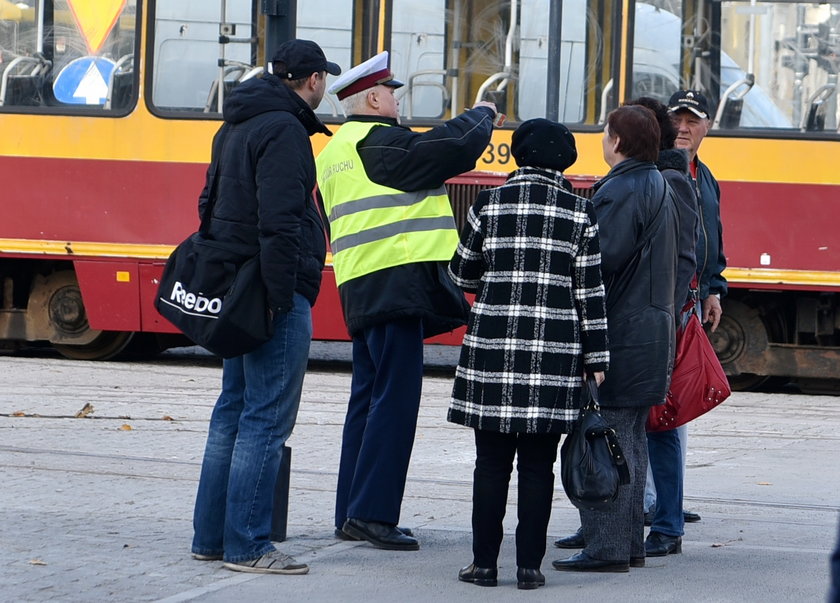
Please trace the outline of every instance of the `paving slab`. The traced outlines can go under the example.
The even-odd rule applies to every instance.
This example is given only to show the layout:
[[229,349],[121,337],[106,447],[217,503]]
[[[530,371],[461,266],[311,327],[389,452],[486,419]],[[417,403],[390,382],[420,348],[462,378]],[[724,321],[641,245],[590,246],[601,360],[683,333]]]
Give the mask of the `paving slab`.
[[[268,576],[231,572],[219,562],[197,562],[190,557],[191,515],[208,421],[222,375],[218,359],[195,353],[169,354],[150,362],[72,362],[48,354],[0,357],[0,601],[364,601],[626,601],[824,601],[828,581],[828,558],[835,542],[840,501],[840,475],[835,458],[840,438],[840,398],[791,393],[735,393],[728,401],[690,426],[685,506],[702,514],[702,522],[687,525],[682,554],[647,560],[647,567],[624,574],[580,574],[553,571],[550,561],[574,553],[553,548],[551,541],[576,529],[579,517],[557,484],[544,569],[548,584],[537,591],[518,591],[515,586],[515,505],[508,506],[498,588],[484,588],[457,582],[457,570],[471,561],[470,502],[474,453],[472,431],[444,421],[452,380],[453,348],[428,347],[427,357],[435,358],[426,379],[401,523],[414,529],[422,544],[418,552],[391,552],[333,538],[332,514],[341,431],[350,377],[345,346],[316,346],[306,379],[298,423],[289,443],[293,450],[288,539],[277,546],[311,565],[306,576]],[[517,498],[514,475],[509,500]]]

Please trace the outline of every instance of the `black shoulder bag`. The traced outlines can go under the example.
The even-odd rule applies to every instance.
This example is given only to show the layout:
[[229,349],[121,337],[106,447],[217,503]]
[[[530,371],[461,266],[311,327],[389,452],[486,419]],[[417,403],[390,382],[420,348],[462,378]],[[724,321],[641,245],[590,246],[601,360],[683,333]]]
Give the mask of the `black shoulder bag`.
[[581,408],[579,417],[561,446],[561,479],[563,487],[569,499],[576,508],[587,510],[606,510],[618,495],[620,486],[630,483],[629,469],[613,428],[608,425],[599,411],[598,389],[594,379],[590,377],[587,381],[588,391],[588,400]]
[[[210,223],[217,196],[218,166],[217,162],[211,165],[213,171],[206,205],[202,214],[200,228],[177,246],[168,259],[161,278],[155,303],[158,312],[197,344],[217,355],[227,358],[238,356],[253,350],[270,339],[273,333],[273,324],[268,303],[267,292],[261,276],[259,250],[213,240],[209,235]],[[220,134],[218,145],[223,149],[227,131],[226,127]]]

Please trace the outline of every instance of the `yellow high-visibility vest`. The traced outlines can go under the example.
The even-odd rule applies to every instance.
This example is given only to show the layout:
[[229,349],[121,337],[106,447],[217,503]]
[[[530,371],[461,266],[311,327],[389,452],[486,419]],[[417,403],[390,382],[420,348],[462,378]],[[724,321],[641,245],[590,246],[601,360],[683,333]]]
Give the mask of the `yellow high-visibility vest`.
[[356,148],[357,143],[367,136],[373,127],[389,125],[379,122],[349,121],[342,126],[316,158],[318,184],[330,225],[333,264],[337,285],[379,270],[410,263],[429,261],[450,261],[457,247],[458,237],[451,206],[444,186],[434,190],[407,192],[373,183],[368,177]]

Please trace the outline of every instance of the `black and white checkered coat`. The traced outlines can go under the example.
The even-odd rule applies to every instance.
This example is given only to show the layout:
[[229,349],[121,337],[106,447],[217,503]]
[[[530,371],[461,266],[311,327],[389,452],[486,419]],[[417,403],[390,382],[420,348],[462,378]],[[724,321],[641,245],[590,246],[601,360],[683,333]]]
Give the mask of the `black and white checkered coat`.
[[583,368],[593,372],[607,370],[609,358],[603,282],[601,277],[598,227],[591,202],[564,189],[561,172],[525,166],[512,173],[503,186],[481,192],[470,211],[456,255],[450,263],[450,275],[461,288],[476,295],[462,347],[447,420],[478,429],[507,433],[567,433],[578,414]]

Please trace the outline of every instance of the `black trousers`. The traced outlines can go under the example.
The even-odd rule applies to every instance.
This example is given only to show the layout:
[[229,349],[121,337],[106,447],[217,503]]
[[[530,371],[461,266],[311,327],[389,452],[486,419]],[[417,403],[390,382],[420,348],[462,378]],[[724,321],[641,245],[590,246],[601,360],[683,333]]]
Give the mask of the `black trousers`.
[[539,570],[546,548],[546,538],[554,487],[553,466],[556,460],[560,434],[507,434],[487,431],[475,430],[476,462],[474,474],[472,520],[474,565],[484,568],[495,568],[503,536],[503,524],[514,457],[518,455],[518,522],[516,532],[516,551],[517,567]]

